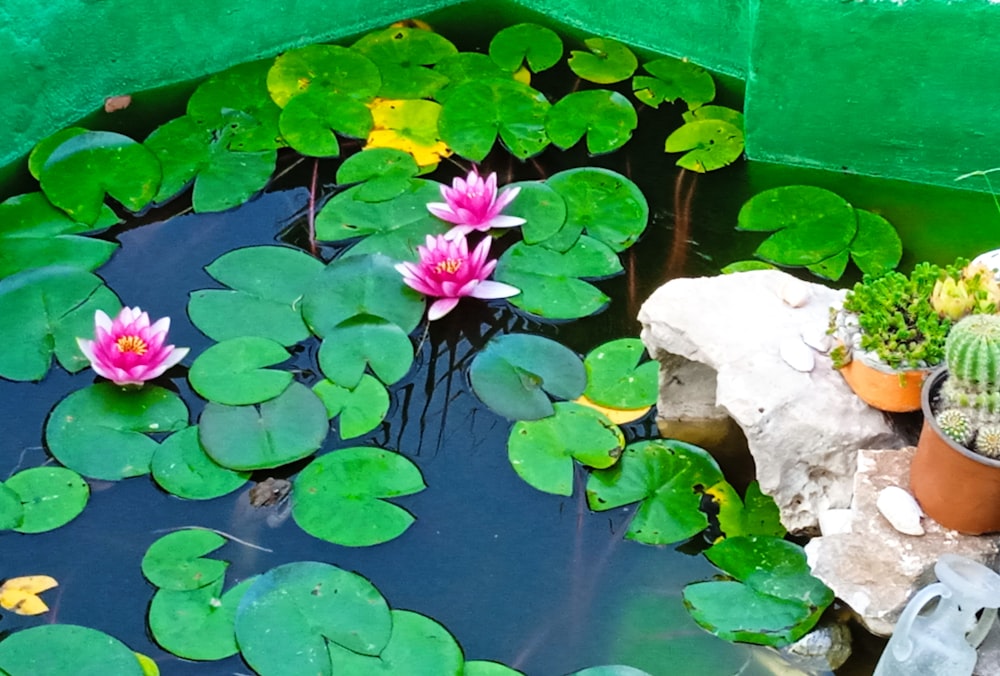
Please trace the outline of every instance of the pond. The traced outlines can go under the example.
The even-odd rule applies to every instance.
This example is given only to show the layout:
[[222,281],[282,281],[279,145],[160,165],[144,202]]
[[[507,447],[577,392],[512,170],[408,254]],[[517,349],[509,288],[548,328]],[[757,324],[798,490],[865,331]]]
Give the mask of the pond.
[[[162,674],[247,674],[250,668],[237,654],[217,661],[188,661],[163,648],[154,625],[147,550],[161,537],[186,528],[212,529],[226,536],[191,556],[226,561],[225,589],[293,562],[325,562],[369,581],[393,611],[410,611],[432,619],[454,637],[466,660],[499,662],[527,674],[568,674],[599,665],[627,665],[654,675],[669,673],[680,659],[690,674],[775,674],[776,656],[764,649],[725,641],[699,628],[683,604],[682,589],[720,573],[700,552],[712,542],[697,529],[681,544],[647,545],[625,538],[637,504],[592,512],[584,485],[592,472],[562,453],[571,470],[571,496],[536,489],[513,468],[509,449],[515,417],[495,412],[470,383],[470,369],[492,340],[515,333],[549,338],[583,357],[611,340],[638,336],[637,308],[654,289],[672,277],[713,274],[730,262],[751,258],[763,236],[734,230],[741,205],[759,190],[778,185],[810,183],[834,190],[857,207],[879,212],[897,228],[904,242],[902,268],[924,258],[942,262],[996,245],[993,204],[988,195],[927,188],[836,174],[736,163],[704,175],[679,169],[663,150],[665,136],[684,123],[683,103],[639,106],[638,126],[620,150],[591,156],[581,142],[516,159],[498,143],[481,158],[446,157],[433,173],[384,181],[396,195],[423,179],[449,184],[475,166],[523,189],[506,213],[531,199],[531,186],[579,167],[605,168],[617,187],[637,187],[649,211],[640,231],[626,232],[613,252],[621,261],[621,273],[584,275],[611,300],[579,315],[528,311],[516,301],[464,298],[443,319],[423,320],[404,333],[414,357],[396,379],[375,367],[392,350],[378,337],[366,358],[387,387],[387,411],[371,423],[378,396],[356,404],[363,433],[348,436],[343,412],[314,448],[270,465],[255,458],[232,466],[249,474],[218,497],[198,501],[176,497],[148,476],[101,478],[90,472],[87,507],[64,526],[42,533],[0,532],[2,576],[51,575],[60,585],[42,595],[51,609],[38,617],[3,613],[0,636],[6,639],[27,628],[60,623],[104,631],[154,661]],[[171,317],[169,342],[191,349],[184,361],[141,391],[184,403],[190,413],[178,428],[206,421],[202,411],[251,406],[201,396],[230,374],[210,367],[201,385],[188,377],[194,360],[219,342],[200,330],[213,323],[214,306],[191,311],[201,290],[227,288],[216,260],[247,247],[282,247],[340,262],[357,238],[336,242],[322,234],[323,209],[333,210],[350,182],[336,179],[344,158],[358,155],[362,141],[340,137],[342,156],[319,159],[282,147],[260,194],[253,188],[230,209],[192,209],[191,190],[137,214],[99,232],[96,238],[121,245],[95,272],[126,306],[139,306],[154,318]],[[287,514],[288,500],[253,509],[247,494],[254,481],[298,479],[313,461],[354,447],[393,451],[420,475],[417,484],[387,496],[415,519],[395,536],[350,547],[306,531],[327,532],[325,521]],[[78,391],[101,392],[105,382],[81,362],[74,374],[57,364],[40,378],[16,378],[1,369],[2,439],[0,478],[6,481],[24,469],[53,465],[52,409]],[[303,303],[322,315],[338,292],[360,306],[364,330],[383,325],[366,318],[384,297],[407,293],[401,281],[371,289],[351,270],[327,276],[303,289]],[[288,356],[242,369],[276,365],[310,388],[357,357],[306,337],[284,341]],[[115,454],[114,425],[99,416],[90,428],[72,428],[72,415],[59,456],[71,466],[78,452]],[[562,57],[558,67],[532,75],[532,85],[554,100],[593,85],[576,78]],[[139,140],[180,111],[166,102],[161,120],[100,115],[83,126],[124,132]],[[502,23],[460,33],[446,12],[429,20],[461,50],[484,52]],[[248,418],[217,419],[222,451],[241,457],[255,437],[241,435]],[[618,426],[629,444],[657,438],[654,409]],[[842,673],[865,673],[873,662],[863,637]],[[521,235],[495,232],[490,258],[509,256]],[[722,80],[714,103],[739,108],[739,86]],[[297,262],[261,277],[275,287],[300,272]],[[446,673],[407,669],[404,648],[394,663],[378,666],[387,673]],[[539,376],[517,365],[526,396],[538,391]],[[396,157],[363,177],[391,176]],[[123,395],[94,395],[97,409],[119,396],[139,396],[132,389]],[[501,264],[493,279],[517,280],[508,263]],[[32,190],[22,177],[3,197]],[[370,262],[357,269],[382,275],[385,265]],[[449,638],[435,633],[433,643],[448,654]],[[383,507],[369,504],[355,514],[382,514]],[[600,191],[567,200],[605,200]],[[628,81],[609,88],[631,97]],[[373,663],[361,661],[349,668],[363,674]],[[234,311],[224,309],[221,323],[233,322]],[[293,424],[308,414],[294,405]],[[748,478],[732,476],[730,481],[744,489]],[[145,429],[157,443],[168,435]],[[567,51],[583,46],[566,36]],[[854,269],[838,283],[858,277]]]

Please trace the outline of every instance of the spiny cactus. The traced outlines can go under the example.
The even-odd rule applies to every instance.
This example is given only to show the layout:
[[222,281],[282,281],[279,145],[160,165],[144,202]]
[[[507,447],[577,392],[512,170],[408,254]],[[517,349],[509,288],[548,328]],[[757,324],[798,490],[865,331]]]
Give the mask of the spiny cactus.
[[1000,315],[990,314],[975,314],[963,318],[952,327],[945,342],[945,361],[948,371],[948,377],[941,389],[942,414],[957,411],[964,415],[970,426],[970,436],[975,438],[972,446],[949,433],[952,439],[985,455],[1000,457]]
[[980,428],[977,433],[974,446],[976,451],[981,454],[993,458],[1000,458],[1000,425],[996,424],[987,424]]
[[943,433],[957,443],[966,446],[972,439],[974,430],[968,416],[963,412],[956,408],[951,408],[939,412],[936,417],[936,422]]

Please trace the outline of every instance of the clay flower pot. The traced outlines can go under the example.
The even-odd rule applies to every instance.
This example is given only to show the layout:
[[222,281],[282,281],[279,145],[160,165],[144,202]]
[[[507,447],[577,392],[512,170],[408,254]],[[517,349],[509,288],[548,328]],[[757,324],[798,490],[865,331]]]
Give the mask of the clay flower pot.
[[921,387],[931,369],[916,369],[902,372],[874,367],[856,357],[839,370],[855,394],[869,405],[880,410],[891,412],[908,412],[920,409],[921,403]]
[[926,514],[945,527],[967,534],[978,534],[1000,531],[1000,461],[978,454],[951,440],[938,428],[930,403],[947,377],[947,370],[943,367],[932,372],[925,381],[921,396],[921,404],[924,420],[910,472],[910,489]]

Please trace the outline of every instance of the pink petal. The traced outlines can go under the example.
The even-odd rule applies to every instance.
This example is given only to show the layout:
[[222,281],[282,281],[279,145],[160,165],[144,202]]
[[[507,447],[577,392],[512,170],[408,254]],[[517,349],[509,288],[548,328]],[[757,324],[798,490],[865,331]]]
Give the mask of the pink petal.
[[492,281],[482,281],[472,291],[470,296],[481,299],[493,299],[510,297],[519,294],[520,290],[515,287],[504,283]]
[[503,215],[496,215],[485,224],[489,228],[505,228],[512,227],[524,224],[526,222],[525,218]]
[[444,238],[448,240],[453,240],[462,237],[476,229],[468,225],[456,225],[443,235]]
[[439,319],[444,316],[453,309],[458,304],[459,300],[458,298],[441,298],[433,303],[430,307],[428,313],[428,320],[433,321]]

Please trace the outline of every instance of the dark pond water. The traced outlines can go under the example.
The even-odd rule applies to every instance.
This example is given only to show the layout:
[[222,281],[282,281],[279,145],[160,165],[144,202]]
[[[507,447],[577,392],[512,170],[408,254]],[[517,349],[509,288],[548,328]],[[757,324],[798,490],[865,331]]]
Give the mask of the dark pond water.
[[[392,389],[392,407],[386,421],[371,434],[344,443],[330,437],[321,452],[348,445],[379,445],[399,451],[420,466],[428,489],[395,501],[417,516],[417,522],[398,539],[370,548],[345,548],[311,538],[289,519],[276,527],[246,508],[244,491],[206,502],[184,501],[160,491],[148,477],[92,484],[92,498],[83,514],[63,528],[39,535],[0,533],[0,577],[43,573],[59,579],[60,587],[46,594],[53,612],[33,619],[4,613],[0,634],[48,622],[75,623],[105,631],[156,660],[163,674],[219,675],[249,672],[238,657],[214,663],[189,663],[159,649],[148,635],[145,616],[154,588],[143,579],[139,563],[148,546],[169,529],[195,525],[218,529],[272,551],[265,552],[230,542],[212,556],[231,561],[226,586],[290,561],[324,560],[367,577],[395,608],[415,610],[439,621],[458,639],[468,659],[494,659],[534,675],[564,674],[596,664],[624,663],[655,674],[775,674],[764,651],[720,641],[698,628],[683,608],[679,594],[686,583],[711,577],[715,570],[703,557],[622,540],[631,510],[589,513],[579,488],[569,499],[538,492],[519,479],[507,461],[506,442],[511,423],[482,407],[471,391],[464,372],[474,350],[497,332],[521,331],[550,335],[582,354],[609,339],[639,334],[635,317],[642,300],[668,278],[713,273],[727,262],[750,257],[759,239],[734,230],[738,208],[751,195],[771,185],[810,183],[834,189],[857,206],[879,211],[900,229],[906,243],[904,269],[923,257],[942,262],[998,244],[1000,221],[988,196],[898,184],[850,176],[739,163],[707,176],[681,175],[661,149],[667,130],[678,124],[680,112],[644,110],[629,150],[598,159],[549,149],[535,162],[521,163],[496,150],[481,166],[499,172],[502,181],[543,178],[565,167],[587,164],[612,168],[635,180],[650,202],[651,220],[644,238],[623,257],[626,274],[599,284],[614,300],[606,310],[588,319],[558,325],[538,322],[505,306],[465,302],[421,340],[414,371]],[[222,214],[188,214],[184,197],[104,235],[121,242],[121,250],[98,273],[126,303],[172,319],[171,341],[198,354],[213,344],[186,319],[189,292],[218,286],[202,269],[225,251],[252,244],[304,243],[312,160],[296,166],[251,203]],[[37,385],[0,380],[0,478],[50,461],[41,442],[46,416],[57,401],[94,380],[89,370],[71,377],[57,367]],[[196,418],[205,403],[190,390],[182,370],[171,381]],[[655,436],[652,414],[623,428],[630,441]],[[330,196],[336,163],[319,164],[320,202]],[[866,673],[873,663],[862,639],[858,656],[841,672]],[[305,348],[295,357],[302,368],[316,372],[314,351]],[[460,169],[447,161],[432,178],[448,182]],[[723,103],[738,104],[739,91],[723,94]],[[296,160],[291,153],[278,159],[287,166]],[[299,465],[276,473],[290,475]]]

